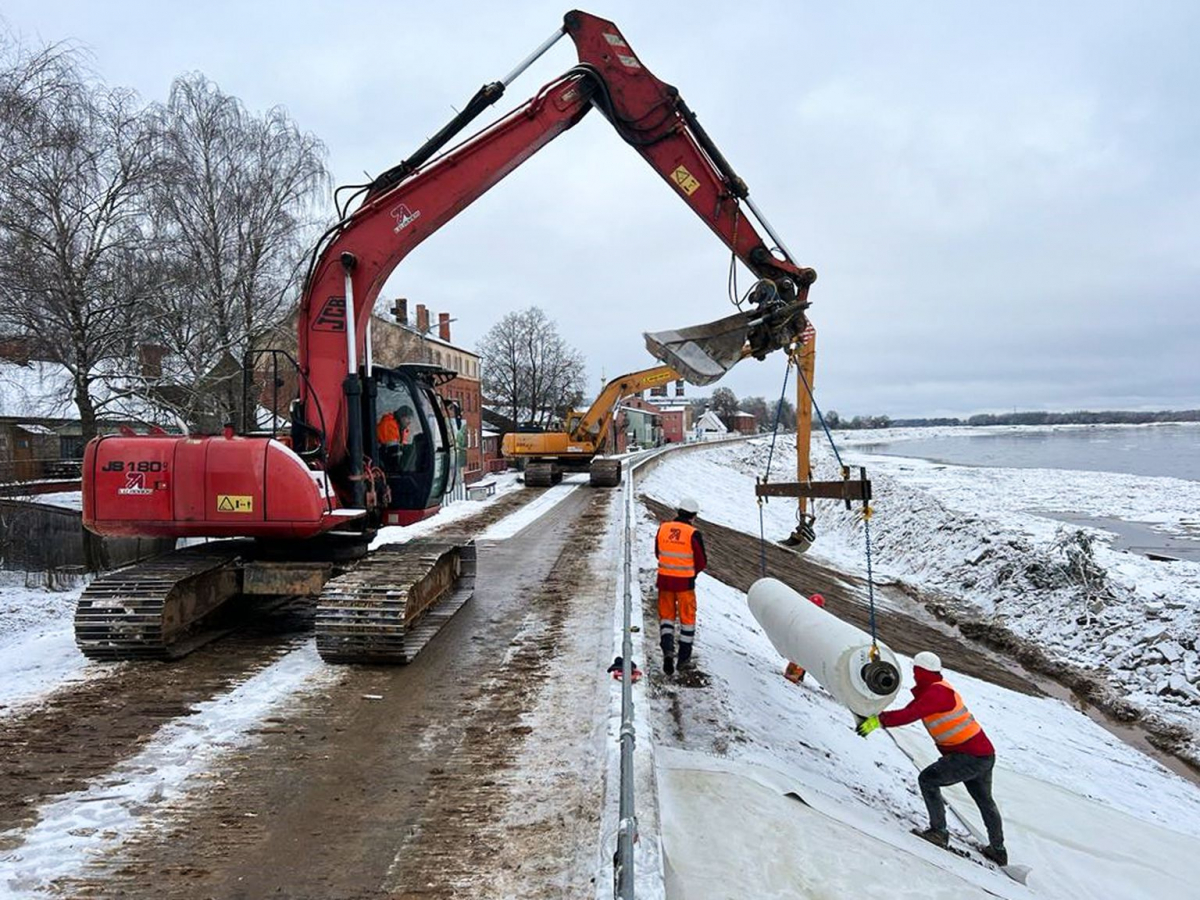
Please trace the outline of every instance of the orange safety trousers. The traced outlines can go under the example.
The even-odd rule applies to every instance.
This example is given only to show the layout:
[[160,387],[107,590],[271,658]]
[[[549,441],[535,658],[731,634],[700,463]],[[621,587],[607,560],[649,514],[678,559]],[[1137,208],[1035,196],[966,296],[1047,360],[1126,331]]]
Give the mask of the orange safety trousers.
[[680,627],[679,644],[693,643],[695,631],[697,604],[695,590],[678,591],[665,589],[659,589],[660,638],[673,636],[675,619],[679,619]]

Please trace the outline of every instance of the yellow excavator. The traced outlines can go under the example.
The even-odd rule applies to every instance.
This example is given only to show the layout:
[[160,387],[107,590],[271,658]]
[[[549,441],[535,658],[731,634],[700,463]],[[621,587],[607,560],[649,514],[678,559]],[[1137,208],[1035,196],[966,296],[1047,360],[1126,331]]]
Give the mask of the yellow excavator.
[[587,411],[568,410],[563,431],[514,432],[504,435],[501,454],[507,459],[524,461],[524,477],[526,486],[550,486],[561,481],[564,471],[589,471],[591,486],[614,487],[621,483],[622,469],[621,459],[601,456],[609,440],[612,422],[621,401],[646,389],[681,379],[681,375],[672,367],[662,365],[621,376],[608,382]]

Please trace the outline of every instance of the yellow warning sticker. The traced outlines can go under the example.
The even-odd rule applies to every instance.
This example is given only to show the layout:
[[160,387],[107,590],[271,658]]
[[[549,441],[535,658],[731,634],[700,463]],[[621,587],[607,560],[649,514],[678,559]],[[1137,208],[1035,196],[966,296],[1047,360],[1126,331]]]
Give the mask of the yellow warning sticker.
[[674,182],[690,197],[700,187],[700,183],[684,166],[680,165],[672,172],[671,177]]
[[253,513],[253,499],[252,495],[239,495],[219,494],[217,497],[217,510],[221,512],[232,513]]

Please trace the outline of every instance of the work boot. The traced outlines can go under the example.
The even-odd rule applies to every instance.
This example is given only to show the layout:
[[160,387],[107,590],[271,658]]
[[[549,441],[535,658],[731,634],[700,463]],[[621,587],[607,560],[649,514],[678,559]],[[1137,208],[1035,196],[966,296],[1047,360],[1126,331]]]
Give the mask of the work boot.
[[673,657],[669,655],[665,655],[663,659],[663,669],[666,675],[673,675],[675,671],[675,663]]
[[943,849],[947,849],[949,845],[949,838],[948,831],[929,828],[922,830],[913,828],[912,833],[921,838]]
[[1002,867],[1008,865],[1008,858],[1006,849],[1002,846],[989,845],[981,848],[982,855],[993,862]]
[[678,667],[682,670],[690,661],[692,650],[692,643],[681,643],[679,647],[678,656]]

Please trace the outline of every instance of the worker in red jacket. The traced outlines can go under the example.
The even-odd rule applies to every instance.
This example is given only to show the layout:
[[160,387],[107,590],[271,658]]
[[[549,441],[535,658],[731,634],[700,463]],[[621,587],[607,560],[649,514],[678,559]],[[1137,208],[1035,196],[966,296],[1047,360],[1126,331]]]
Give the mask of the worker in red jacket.
[[680,500],[675,519],[661,524],[656,535],[655,552],[658,562],[657,586],[659,599],[660,633],[664,672],[670,676],[675,670],[674,634],[676,618],[679,622],[678,666],[682,668],[690,661],[694,643],[697,607],[695,590],[696,576],[706,568],[707,562],[702,535],[693,523],[699,511],[699,503],[693,497],[685,497]]
[[921,719],[942,756],[921,772],[918,781],[929,814],[930,826],[925,831],[913,830],[921,837],[943,848],[950,842],[941,787],[962,783],[978,807],[988,833],[989,845],[981,849],[983,855],[1002,866],[1008,863],[1000,814],[992,796],[992,776],[995,760],[995,749],[959,694],[943,678],[941,661],[937,655],[925,650],[914,657],[915,686],[912,690],[913,699],[907,706],[864,719],[858,726],[858,733],[864,737],[879,727],[895,728]]

